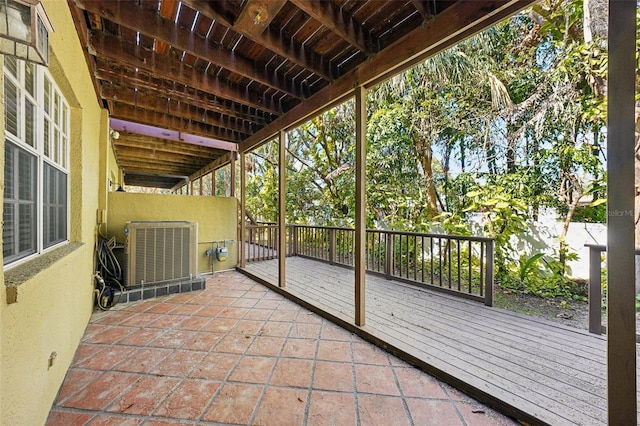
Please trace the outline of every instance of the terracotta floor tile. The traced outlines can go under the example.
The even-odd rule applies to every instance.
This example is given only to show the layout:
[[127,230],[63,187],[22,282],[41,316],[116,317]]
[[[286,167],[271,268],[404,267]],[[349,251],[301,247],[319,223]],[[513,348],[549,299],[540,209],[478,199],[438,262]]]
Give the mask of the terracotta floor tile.
[[230,381],[265,384],[271,375],[276,359],[271,357],[251,356],[245,356],[240,361],[231,374],[229,378]]
[[421,371],[416,368],[410,367],[395,367],[394,370],[402,392],[405,397],[435,398],[439,398],[443,399],[447,397],[438,380]]
[[468,426],[517,426],[520,424],[514,420],[478,403],[457,402],[455,404],[462,415],[465,421]]
[[162,362],[151,369],[150,373],[164,376],[185,377],[199,364],[206,354],[201,352],[182,350],[176,350],[167,356]]
[[390,365],[388,354],[387,352],[366,342],[352,342],[352,348],[355,363],[364,364]]
[[131,356],[137,349],[134,347],[111,345],[103,350],[88,358],[78,364],[78,367],[86,369],[98,370],[102,370],[104,371],[112,369],[116,363]]
[[290,338],[286,340],[282,353],[282,357],[300,358],[311,359],[315,357],[317,347],[318,343],[317,340],[311,339],[300,339]]
[[118,344],[122,345],[141,346],[147,346],[153,341],[161,335],[164,334],[165,330],[156,328],[140,328],[135,331],[119,341]]
[[110,325],[114,325],[118,324],[124,320],[128,319],[131,315],[131,313],[126,311],[115,311],[110,313],[110,315],[106,315],[97,320],[95,323],[100,324]]
[[252,308],[257,302],[257,300],[249,298],[246,297],[248,296],[243,296],[243,298],[239,299],[230,306],[232,306],[238,308]]
[[298,313],[297,311],[285,310],[281,311],[277,311],[273,312],[273,313],[269,319],[271,320],[269,321],[293,321],[297,317]]
[[310,384],[312,375],[313,364],[313,360],[293,359],[285,359],[283,358],[278,360],[276,367],[269,382],[271,385],[308,388]]
[[264,325],[264,321],[244,320],[239,320],[236,325],[232,327],[230,331],[231,333],[246,334],[254,335],[258,333]]
[[254,306],[254,308],[267,309],[271,310],[277,308],[280,302],[277,300],[269,300],[265,298],[258,301]]
[[295,319],[296,323],[308,323],[321,325],[326,322],[322,317],[313,312],[304,309],[300,309]]
[[261,335],[269,336],[282,337],[287,337],[291,328],[292,324],[288,322],[267,321],[263,327],[261,331]]
[[232,329],[238,321],[237,319],[219,318],[213,318],[199,330],[201,331],[205,331],[222,333],[226,333]]
[[252,416],[259,398],[263,390],[262,386],[242,384],[225,383],[222,387],[219,392],[215,397],[207,411],[203,416],[203,420],[222,423],[243,424],[248,424]]
[[307,422],[307,426],[319,425],[317,426],[334,425],[338,426],[345,425],[356,425],[356,414],[355,399],[353,394],[316,391],[311,392],[310,403]]
[[167,348],[178,348],[182,346],[185,342],[193,336],[196,332],[188,330],[177,330],[169,329],[171,330],[166,330],[150,343],[149,346]]
[[392,367],[390,366],[362,365],[356,364],[354,366],[356,381],[356,387],[358,392],[373,393],[387,395],[400,395],[400,393],[394,377]]
[[245,308],[240,308],[230,307],[222,310],[218,315],[218,317],[223,318],[235,318],[239,319],[244,317],[248,312],[249,310]]
[[93,356],[99,352],[108,348],[106,347],[108,346],[96,344],[80,343],[74,355],[71,365],[71,367],[74,367]]
[[121,325],[136,327],[145,327],[162,317],[162,314],[154,313],[140,312],[142,313],[136,313],[132,314],[129,318],[122,321]]
[[98,415],[88,423],[91,426],[134,426],[141,425],[144,421],[139,417],[131,417],[120,415],[114,415],[102,414]]
[[197,311],[196,315],[201,316],[210,317],[214,317],[218,315],[224,308],[223,306],[209,305],[211,306],[205,306],[201,308],[201,309]]
[[161,328],[165,329],[170,328],[175,329],[179,328],[180,323],[186,318],[181,315],[175,315],[171,313],[161,315],[161,316],[154,321],[146,325],[146,327],[151,328]]
[[203,412],[222,383],[202,380],[187,379],[159,406],[153,415],[168,417],[197,420]]
[[107,409],[107,411],[121,413],[144,415],[150,415],[162,401],[179,382],[179,378],[169,377],[143,376],[133,384],[133,386],[122,395],[112,404]]
[[268,292],[268,291],[264,286],[261,290],[260,288],[255,288],[250,290],[245,293],[244,299],[260,299],[264,297]]
[[352,366],[350,363],[342,363],[323,361],[317,361],[315,366],[313,387],[316,389],[331,390],[348,392],[352,392],[355,390],[353,377]]
[[183,420],[175,420],[156,418],[151,418],[144,421],[143,426],[179,426],[192,425],[197,423],[191,422],[187,422]]
[[289,335],[290,337],[299,338],[306,338],[315,339],[319,338],[320,334],[321,326],[320,324],[302,323],[294,322]]
[[[96,323],[89,323],[86,329],[83,337],[82,342],[87,342],[94,336],[99,333],[102,333],[112,327],[112,325],[104,325]],[[106,315],[110,314],[110,312],[100,312],[98,313]]]
[[198,365],[193,369],[189,375],[189,377],[215,380],[225,380],[230,373],[241,358],[241,355],[213,353],[210,353],[204,357]]
[[246,291],[242,290],[230,290],[224,293],[225,298],[226,297],[231,297],[240,299],[241,298],[245,296]]
[[162,314],[167,313],[175,309],[179,306],[181,306],[180,304],[172,303],[158,303],[148,308],[145,312],[150,313],[158,313]]
[[237,353],[239,354],[244,353],[251,344],[253,340],[253,336],[237,334],[229,334],[222,338],[216,347],[216,352],[229,353]]
[[170,314],[175,315],[189,316],[198,312],[202,307],[201,305],[191,304],[177,304],[179,305],[174,305],[174,309],[170,310]]
[[[388,396],[376,395],[366,395],[358,394],[358,409],[360,421],[362,425],[368,425],[383,426],[387,425],[394,426],[409,425],[411,424],[405,411],[401,398]],[[443,426],[455,426],[456,423],[449,423],[445,422],[438,425]],[[414,424],[422,426],[426,424],[418,421]]]
[[406,398],[406,400],[412,418],[415,424],[429,426],[452,425],[450,426],[460,425],[464,425],[451,403],[452,402],[437,400],[415,399]]
[[351,341],[352,337],[352,333],[334,324],[328,322],[324,322],[321,333],[321,339],[326,340]]
[[195,292],[182,293],[170,296],[165,300],[172,303],[186,303],[202,294],[202,291],[193,291]]
[[195,316],[189,316],[185,320],[181,322],[180,327],[181,329],[198,331],[211,320],[207,317]]
[[260,403],[253,423],[256,425],[295,426],[303,424],[306,404],[309,392],[305,389],[291,389],[275,388],[271,387],[266,390],[265,394]]
[[60,404],[60,406],[91,410],[101,410],[105,407],[126,389],[141,377],[135,374],[115,372],[107,372],[98,379]]
[[247,320],[265,320],[269,319],[273,312],[273,311],[266,309],[252,309],[245,315],[244,319]]
[[237,298],[233,297],[217,297],[213,302],[214,305],[225,306],[230,306],[238,300]]
[[187,349],[197,351],[203,351],[207,352],[214,348],[224,335],[225,334],[220,333],[206,332],[196,332],[192,336],[185,341],[181,347],[183,349]]
[[102,373],[93,370],[73,369],[68,370],[64,380],[59,390],[56,400],[56,404],[59,404],[77,392],[85,388],[91,383],[99,378]]
[[318,348],[318,359],[325,360],[339,361],[348,362],[352,362],[352,357],[351,346],[350,342],[330,341],[320,340]]
[[135,328],[122,326],[111,326],[100,332],[93,335],[90,338],[83,340],[87,343],[91,343],[112,344],[123,338],[136,330]]
[[250,347],[248,348],[246,353],[249,355],[254,355],[277,356],[279,355],[283,347],[285,342],[285,338],[281,337],[257,336],[253,341]]
[[149,373],[155,366],[161,362],[174,351],[172,349],[156,348],[142,348],[112,367],[114,370],[141,373]]
[[48,426],[68,426],[83,425],[87,423],[95,414],[89,413],[85,413],[66,411],[62,411],[57,409],[53,409],[49,414],[45,424]]

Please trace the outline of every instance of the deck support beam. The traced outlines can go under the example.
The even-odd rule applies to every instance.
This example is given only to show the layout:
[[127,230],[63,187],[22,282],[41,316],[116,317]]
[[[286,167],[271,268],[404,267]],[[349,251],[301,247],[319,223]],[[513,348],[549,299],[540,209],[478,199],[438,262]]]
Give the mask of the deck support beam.
[[355,92],[356,116],[355,159],[356,167],[355,178],[356,182],[355,205],[355,324],[359,326],[365,325],[365,312],[366,308],[365,299],[366,269],[366,161],[366,129],[367,113],[366,90],[363,86],[357,86]]
[[278,189],[279,195],[278,200],[279,204],[278,209],[278,266],[279,264],[278,280],[279,287],[283,288],[286,287],[286,266],[285,262],[286,254],[286,134],[284,130],[279,130],[279,158],[278,165],[279,169],[278,178]]
[[[245,228],[246,220],[246,176],[245,153],[241,151],[240,156],[240,194],[240,234],[239,243],[240,265],[241,269],[246,267],[246,257],[245,253],[246,249],[246,232]],[[232,183],[235,178],[235,174],[234,172],[235,166],[234,155],[232,155],[231,168]]]
[[[236,181],[236,165],[237,153],[231,153],[230,164],[230,197],[236,197],[235,179]],[[241,191],[245,190],[243,182],[241,185],[242,186]],[[245,179],[244,173],[241,178],[241,179]],[[244,160],[241,165],[241,167],[244,166]],[[244,201],[244,194],[242,198]]]
[[609,50],[607,122],[608,141],[607,145],[608,157],[607,165],[608,179],[607,191],[608,207],[607,247],[608,303],[607,364],[608,368],[607,386],[608,420],[609,425],[636,424],[637,412],[636,377],[635,299],[634,176],[635,146],[635,71],[636,1],[609,0]]

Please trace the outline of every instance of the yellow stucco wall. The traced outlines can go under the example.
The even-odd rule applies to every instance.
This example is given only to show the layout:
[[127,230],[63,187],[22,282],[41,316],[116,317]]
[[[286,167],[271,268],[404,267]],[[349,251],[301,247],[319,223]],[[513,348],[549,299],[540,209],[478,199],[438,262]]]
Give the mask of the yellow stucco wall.
[[[237,240],[237,198],[226,197],[168,195],[110,192],[108,198],[108,220],[107,229],[109,238],[114,235],[119,242],[125,242],[125,224],[129,221],[192,221],[198,223],[198,270],[202,273],[211,271],[210,259],[205,255],[205,251],[212,246],[207,242],[223,240]],[[215,262],[215,271],[230,269],[236,266],[237,260],[237,242],[228,244],[229,255],[225,262]]]
[[[55,30],[50,36],[51,65],[50,72],[71,107],[70,164],[70,239],[84,244],[36,273],[17,287],[17,303],[8,304],[5,286],[5,274],[1,273],[0,308],[0,425],[34,425],[43,424],[90,317],[93,306],[93,256],[96,211],[98,207],[100,146],[106,139],[108,132],[104,113],[99,106],[66,0],[43,0],[43,4]],[[49,369],[47,360],[52,352],[58,353],[54,365]],[[0,131],[4,132],[4,108],[0,105]],[[4,153],[4,138],[0,138],[0,147]]]

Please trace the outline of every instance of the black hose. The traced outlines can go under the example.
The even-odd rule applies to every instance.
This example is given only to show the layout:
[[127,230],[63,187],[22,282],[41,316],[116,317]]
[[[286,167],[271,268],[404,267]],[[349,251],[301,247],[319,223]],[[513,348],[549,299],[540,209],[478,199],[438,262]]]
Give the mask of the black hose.
[[109,245],[107,240],[100,240],[98,248],[98,259],[99,267],[102,277],[107,281],[113,280],[122,281],[122,270],[118,261]]
[[[95,275],[96,281],[96,301],[99,308],[103,310],[107,310],[119,302],[125,290],[121,283],[122,277],[122,269],[115,255],[112,250],[110,241],[105,239],[100,239],[97,252],[98,267]],[[118,297],[114,298],[116,291],[118,291]]]

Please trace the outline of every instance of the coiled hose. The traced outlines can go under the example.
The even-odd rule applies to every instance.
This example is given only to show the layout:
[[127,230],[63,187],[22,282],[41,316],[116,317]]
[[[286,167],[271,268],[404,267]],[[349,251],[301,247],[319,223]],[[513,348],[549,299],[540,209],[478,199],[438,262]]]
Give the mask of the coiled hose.
[[[96,282],[96,302],[99,308],[103,310],[108,310],[120,301],[125,290],[121,283],[122,275],[122,270],[118,261],[113,252],[112,247],[115,247],[115,238],[111,238],[110,240],[100,239],[97,250],[98,270],[94,275]],[[115,294],[116,290],[120,290],[117,299],[115,299]]]

